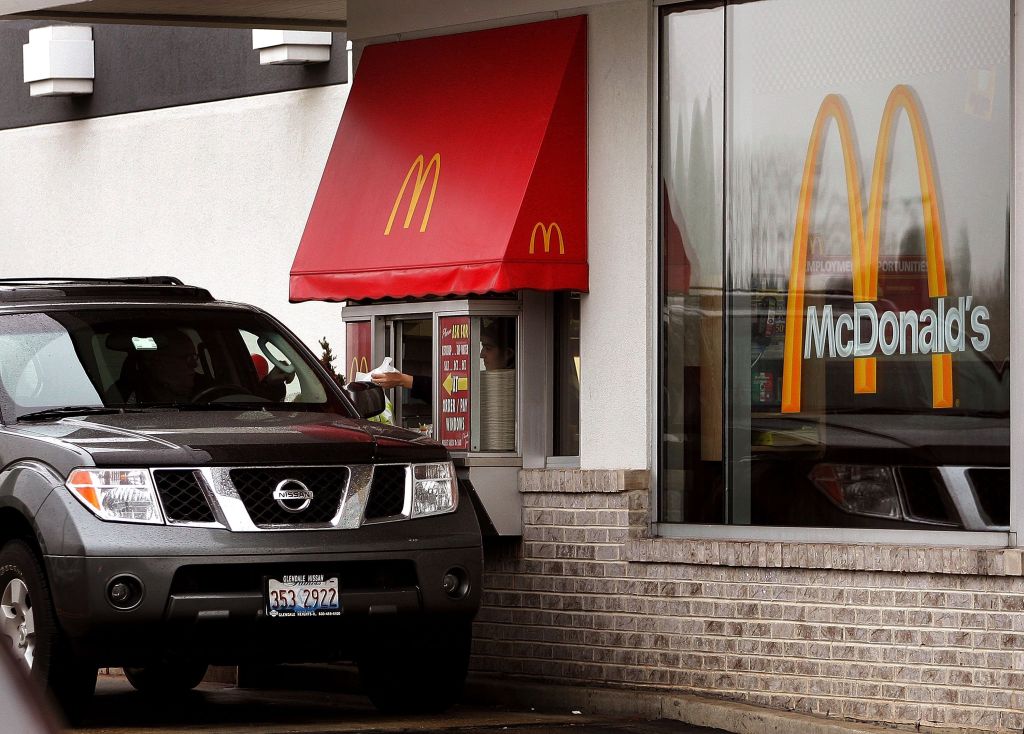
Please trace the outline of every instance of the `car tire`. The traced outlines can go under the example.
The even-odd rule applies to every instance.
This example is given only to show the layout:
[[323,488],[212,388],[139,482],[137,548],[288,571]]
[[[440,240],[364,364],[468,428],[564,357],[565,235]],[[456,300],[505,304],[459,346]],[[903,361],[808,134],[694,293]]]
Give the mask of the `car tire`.
[[16,656],[29,668],[32,679],[51,694],[69,720],[75,721],[88,706],[94,693],[97,677],[97,665],[75,656],[58,622],[43,566],[37,553],[23,540],[11,540],[0,549],[0,637],[9,641]]
[[356,661],[364,691],[378,710],[385,713],[439,713],[448,709],[460,699],[468,670],[472,633],[471,619],[463,619],[439,624],[418,625],[414,628],[396,630],[392,628],[375,629],[367,638],[369,642],[360,651]]
[[208,671],[208,664],[204,662],[188,661],[174,661],[157,663],[141,667],[124,667],[124,674],[131,685],[140,693],[165,695],[186,693],[200,684]]

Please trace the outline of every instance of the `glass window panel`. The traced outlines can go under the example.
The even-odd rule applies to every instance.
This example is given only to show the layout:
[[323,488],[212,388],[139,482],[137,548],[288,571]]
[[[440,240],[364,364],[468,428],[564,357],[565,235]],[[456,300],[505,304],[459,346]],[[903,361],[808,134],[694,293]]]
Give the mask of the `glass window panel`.
[[432,394],[434,382],[433,359],[433,331],[432,318],[424,319],[409,319],[396,322],[400,327],[400,336],[399,361],[396,367],[399,371],[414,377],[413,389],[394,391],[399,403],[398,423],[401,427],[430,434],[433,426]]
[[479,355],[480,384],[479,388],[480,414],[480,451],[516,451],[516,317],[480,317],[479,322],[480,343]]
[[580,377],[581,373],[580,352],[580,295],[575,293],[557,293],[555,298],[555,371],[554,432],[554,456],[579,456],[579,444]]
[[662,346],[660,418],[660,512],[662,521],[722,522],[724,509],[722,407],[723,403],[722,296],[723,255],[722,212],[724,107],[723,103],[724,9],[720,7],[665,15],[662,43],[661,170],[662,315]]
[[344,376],[345,381],[350,382],[355,381],[357,373],[368,373],[378,365],[371,364],[372,360],[371,345],[372,329],[370,321],[346,322],[346,346],[345,357],[348,362],[348,368]]
[[[687,227],[672,228],[688,211],[671,189],[687,179],[676,170],[691,161],[672,126],[681,109],[695,104],[686,76],[704,63],[703,47],[683,45],[680,27],[694,34],[714,11],[668,11],[664,17],[661,150],[665,184],[663,211],[662,520],[839,527],[996,529],[1005,527],[1008,515],[1009,367],[1008,234],[1010,190],[1010,0],[922,3],[911,0],[767,0],[727,5],[721,12],[723,52],[706,58],[724,60],[725,119],[715,122],[713,154],[725,156],[725,339],[719,356],[685,330],[691,313],[705,323],[722,308],[689,305],[674,284],[679,267],[672,255],[674,238],[693,246]],[[692,480],[697,443],[724,442],[727,476],[721,518],[702,516],[691,509]],[[725,394],[726,436],[692,415]],[[694,367],[718,366],[726,379],[719,395],[696,369],[697,390],[687,388]]]

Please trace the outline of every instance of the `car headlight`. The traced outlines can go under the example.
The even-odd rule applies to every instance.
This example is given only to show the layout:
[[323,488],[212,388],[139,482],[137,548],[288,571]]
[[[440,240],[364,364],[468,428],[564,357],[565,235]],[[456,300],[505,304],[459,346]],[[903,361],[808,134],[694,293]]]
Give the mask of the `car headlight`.
[[69,476],[66,486],[76,498],[101,519],[122,522],[164,524],[150,472],[146,469],[75,469]]
[[413,464],[413,484],[411,517],[419,517],[450,512],[455,510],[457,505],[457,483],[453,465],[450,461],[442,463]]
[[891,467],[881,466],[846,464],[817,464],[810,474],[810,479],[819,490],[842,509],[853,514],[896,519],[902,516],[898,490]]

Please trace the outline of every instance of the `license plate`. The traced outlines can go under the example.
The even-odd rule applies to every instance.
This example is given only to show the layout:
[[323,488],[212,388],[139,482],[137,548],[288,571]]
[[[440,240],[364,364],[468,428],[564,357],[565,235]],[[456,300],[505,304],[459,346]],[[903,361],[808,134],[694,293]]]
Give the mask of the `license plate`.
[[284,574],[279,578],[266,578],[266,613],[272,617],[306,617],[337,616],[341,615],[340,591],[338,578],[334,577],[329,578],[322,574]]

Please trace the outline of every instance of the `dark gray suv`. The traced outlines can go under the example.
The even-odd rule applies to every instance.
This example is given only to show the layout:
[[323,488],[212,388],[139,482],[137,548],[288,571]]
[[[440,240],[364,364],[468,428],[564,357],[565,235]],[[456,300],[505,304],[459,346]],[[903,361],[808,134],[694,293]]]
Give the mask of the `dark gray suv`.
[[341,388],[297,339],[271,317],[252,307],[215,301],[207,291],[170,278],[126,278],[117,280],[0,280],[0,636],[73,716],[93,693],[98,666],[122,666],[136,689],[163,693],[195,687],[208,665],[355,660],[372,702],[384,710],[442,710],[458,697],[468,664],[471,620],[479,606],[482,569],[481,535],[469,488],[460,484],[446,450],[421,435],[367,420],[385,404],[380,389],[365,382]]

